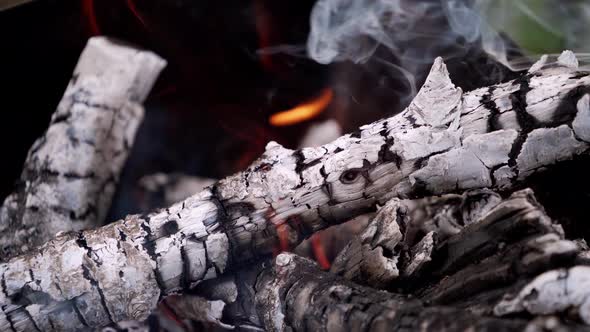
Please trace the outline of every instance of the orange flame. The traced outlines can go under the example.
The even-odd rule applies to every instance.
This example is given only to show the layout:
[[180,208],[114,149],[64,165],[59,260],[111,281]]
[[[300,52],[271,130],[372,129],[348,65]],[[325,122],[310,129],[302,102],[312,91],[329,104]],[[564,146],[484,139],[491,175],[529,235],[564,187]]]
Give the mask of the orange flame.
[[327,270],[330,269],[331,265],[330,261],[327,256],[321,237],[321,233],[316,233],[311,236],[311,244],[315,258],[318,263],[323,270]]
[[274,114],[269,119],[270,124],[274,126],[287,126],[299,123],[313,118],[320,114],[330,103],[333,98],[333,92],[331,88],[327,88],[322,91],[320,96],[308,102],[299,105],[294,108]]

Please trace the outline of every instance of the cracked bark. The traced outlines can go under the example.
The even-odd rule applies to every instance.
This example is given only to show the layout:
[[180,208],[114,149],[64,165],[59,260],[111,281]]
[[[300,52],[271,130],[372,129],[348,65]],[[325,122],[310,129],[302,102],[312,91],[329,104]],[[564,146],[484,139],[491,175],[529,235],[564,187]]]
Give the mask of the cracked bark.
[[144,112],[141,105],[166,62],[149,51],[140,51],[101,37],[90,39],[79,60],[69,84],[53,116],[46,132],[32,146],[26,159],[23,171],[15,192],[7,197],[0,211],[0,255],[4,260],[43,244],[60,232],[93,228],[102,225],[111,201],[119,175],[128,154]]
[[[562,227],[552,222],[535,199],[531,190],[517,191],[503,201],[495,192],[478,190],[459,195],[450,195],[413,201],[392,200],[382,208],[364,232],[351,241],[335,260],[331,271],[353,281],[377,288],[396,289],[415,294],[432,303],[446,304],[470,298],[478,294],[504,287],[554,267],[572,264],[581,250],[577,243],[564,239]],[[449,224],[456,227],[449,233]],[[411,236],[420,232],[422,237]]]
[[[475,190],[459,195],[453,194],[414,201],[393,199],[380,209],[365,231],[344,250],[329,275],[318,276],[319,271],[302,272],[301,266],[296,264],[283,272],[288,278],[275,272],[281,267],[268,262],[241,269],[222,278],[205,281],[192,291],[209,299],[224,301],[228,305],[223,319],[239,330],[281,330],[287,326],[297,331],[324,329],[346,330],[360,328],[356,323],[370,321],[373,313],[367,306],[372,302],[376,307],[384,301],[357,290],[360,286],[348,283],[357,293],[346,292],[342,297],[342,286],[336,274],[344,271],[344,278],[376,288],[395,289],[398,294],[391,296],[405,302],[400,306],[413,305],[427,313],[413,321],[414,311],[398,313],[395,308],[387,307],[387,327],[397,329],[397,321],[412,321],[411,325],[402,327],[412,331],[419,325],[431,330],[441,328],[456,331],[472,328],[491,330],[498,328],[514,331],[522,330],[525,325],[527,331],[550,331],[590,330],[572,321],[562,322],[557,316],[530,320],[527,316],[507,317],[502,323],[489,317],[526,310],[534,314],[560,314],[566,308],[577,308],[580,316],[587,315],[588,290],[583,285],[588,282],[585,268],[576,267],[568,274],[567,266],[580,263],[580,254],[589,248],[582,242],[565,240],[560,226],[551,222],[529,189],[520,191],[503,200],[496,193],[486,190]],[[538,277],[516,297],[509,297],[501,303],[502,294],[516,293],[524,283],[545,270],[561,266],[563,270],[548,272],[551,277]],[[453,325],[440,317],[453,314],[462,321]],[[396,269],[400,278],[385,273],[383,266]],[[420,238],[407,236],[415,233],[414,227],[427,234]],[[349,259],[347,265],[339,265],[344,256]],[[259,301],[258,311],[253,310],[255,298]],[[332,307],[344,308],[342,312],[331,312]],[[459,228],[448,233],[450,223]],[[469,326],[480,317],[485,318],[476,325]],[[558,301],[548,299],[555,294],[560,296]],[[408,294],[418,296],[410,301]]]
[[[262,157],[244,171],[223,180],[184,201],[148,215],[132,216],[96,230],[64,234],[31,253],[17,257],[0,265],[0,272],[4,287],[0,293],[1,314],[0,327],[8,329],[16,323],[16,330],[33,329],[35,324],[42,329],[51,329],[59,320],[61,329],[72,329],[129,319],[145,319],[162,296],[184,291],[220,274],[269,255],[284,243],[292,247],[314,232],[374,209],[393,198],[414,198],[487,187],[502,190],[511,190],[522,185],[529,175],[559,162],[587,152],[590,138],[589,74],[566,64],[544,67],[515,81],[465,93],[453,85],[441,59],[437,59],[425,84],[409,107],[399,115],[364,126],[359,130],[320,147],[291,151],[271,141]],[[494,131],[488,132],[489,117],[494,117]],[[493,102],[498,110],[492,112],[486,105]],[[527,122],[530,117],[536,119],[532,124]]]
[[[514,292],[537,274],[555,267],[570,266],[578,260],[580,251],[589,249],[574,241],[564,240],[561,228],[550,221],[530,190],[522,190],[501,201],[493,192],[481,191],[411,202],[394,200],[383,207],[358,240],[365,245],[372,245],[369,249],[395,247],[407,240],[406,235],[414,226],[408,216],[415,215],[414,210],[425,208],[457,221],[469,221],[458,232],[431,246],[428,251],[431,259],[418,274],[403,274],[399,281],[391,279],[388,285],[383,278],[382,269],[371,270],[376,264],[365,264],[370,269],[348,268],[340,271],[352,272],[343,276],[348,279],[353,275],[361,282],[374,287],[394,289],[417,297],[412,300],[400,294],[377,299],[366,288],[340,279],[333,273],[320,272],[313,262],[289,254],[277,258],[276,263],[258,276],[254,290],[259,313],[266,329],[270,331],[347,330],[371,330],[380,328],[371,324],[378,320],[387,330],[480,330],[539,331],[547,330],[556,331],[590,330],[574,321],[561,322],[558,318],[531,319],[526,316],[510,316],[500,321],[489,317],[526,310],[536,315],[557,314],[573,306],[583,321],[588,312],[588,267],[577,267],[548,272],[538,277],[518,295],[497,304],[504,294]],[[408,253],[420,252],[428,235],[446,231],[443,227],[427,233]],[[357,252],[363,266],[363,260],[383,262]],[[394,263],[401,261],[399,270],[405,272],[408,265],[402,260],[394,259]],[[352,246],[342,252],[345,257],[352,251]],[[389,302],[393,298],[400,303],[393,306]],[[417,257],[408,256],[409,263]],[[400,221],[407,222],[400,229]],[[415,312],[423,313],[415,317]],[[405,327],[402,322],[410,322]]]
[[394,294],[355,284],[333,274],[321,271],[312,261],[290,254],[282,254],[277,257],[273,268],[259,277],[256,286],[256,303],[267,331],[368,331],[463,331],[467,330],[488,331],[512,331],[521,330],[527,325],[525,320],[503,320],[496,318],[476,315],[463,310],[440,306],[425,307],[419,300],[403,295]]
[[509,295],[494,307],[494,311],[496,315],[504,315],[524,311],[538,315],[558,314],[567,311],[573,312],[586,324],[590,325],[590,266],[574,266],[574,267],[548,271],[538,276],[528,284],[516,295]]

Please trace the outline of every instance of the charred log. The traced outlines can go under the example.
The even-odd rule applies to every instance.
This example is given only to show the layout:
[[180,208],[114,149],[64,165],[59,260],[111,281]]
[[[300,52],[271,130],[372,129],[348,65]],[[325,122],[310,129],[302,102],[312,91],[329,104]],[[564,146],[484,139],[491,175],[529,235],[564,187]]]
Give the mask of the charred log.
[[318,330],[341,331],[461,331],[466,330],[489,331],[510,331],[521,330],[528,324],[523,320],[505,320],[471,314],[466,310],[461,310],[440,306],[426,307],[418,300],[402,295],[393,294],[354,284],[330,273],[320,271],[314,263],[306,259],[290,254],[281,254],[277,258],[273,269],[260,277],[256,285],[257,293],[256,297],[257,307],[262,314],[264,324],[267,331],[314,331]]
[[75,231],[101,226],[108,211],[118,178],[128,154],[144,112],[141,105],[166,62],[149,51],[139,51],[104,38],[91,38],[80,58],[71,80],[45,134],[36,141],[29,151],[16,191],[7,197],[0,211],[0,256],[4,260],[42,245],[60,232]]
[[[487,187],[502,190],[512,190],[520,186],[532,173],[587,152],[590,139],[589,75],[566,63],[542,68],[515,81],[497,85],[494,89],[480,89],[465,94],[453,85],[441,59],[437,59],[425,84],[410,106],[401,114],[366,126],[327,145],[293,151],[271,142],[262,157],[244,171],[220,181],[204,191],[166,209],[142,216],[132,216],[96,230],[64,234],[31,253],[14,258],[0,266],[3,287],[0,296],[3,318],[1,328],[26,329],[51,329],[57,320],[67,325],[58,328],[69,329],[102,325],[127,319],[145,319],[162,296],[181,292],[209,279],[270,254],[285,244],[292,247],[316,231],[374,209],[394,198],[422,197]],[[492,101],[496,105],[494,111],[488,108]]]

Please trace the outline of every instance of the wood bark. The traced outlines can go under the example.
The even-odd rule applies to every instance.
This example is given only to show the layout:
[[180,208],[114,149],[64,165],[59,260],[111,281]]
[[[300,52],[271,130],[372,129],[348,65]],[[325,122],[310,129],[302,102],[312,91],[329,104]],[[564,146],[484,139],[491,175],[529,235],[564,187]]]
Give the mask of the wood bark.
[[477,266],[474,262],[487,258],[490,252],[496,251],[500,242],[505,247],[523,240],[528,241],[532,235],[553,234],[570,256],[577,252],[577,245],[570,241],[565,240],[562,227],[552,222],[535,199],[531,190],[517,191],[504,201],[498,194],[487,190],[473,190],[460,195],[453,194],[416,200],[403,200],[393,199],[380,209],[367,228],[343,249],[332,265],[331,271],[350,280],[377,288],[395,287],[395,279],[400,278],[406,282],[414,282],[422,277],[433,283],[445,276],[451,275],[461,268]]
[[[238,302],[255,294],[259,302],[258,312],[263,320],[263,327],[270,330],[289,328],[300,331],[322,329],[349,330],[351,325],[330,325],[329,317],[340,323],[357,315],[377,299],[371,298],[365,303],[350,295],[342,296],[324,292],[331,287],[340,287],[335,273],[344,271],[344,278],[354,280],[375,288],[395,289],[398,294],[415,294],[414,301],[423,300],[425,311],[434,316],[459,313],[458,319],[473,319],[462,315],[464,309],[477,317],[492,317],[499,306],[512,308],[503,314],[526,310],[518,301],[532,303],[530,312],[536,314],[560,314],[560,308],[571,307],[584,309],[583,305],[588,293],[581,283],[587,280],[581,269],[570,283],[570,292],[565,292],[568,284],[542,285],[545,293],[536,297],[530,296],[532,286],[527,286],[514,301],[508,300],[508,304],[499,304],[503,294],[516,293],[524,283],[543,271],[561,266],[565,267],[583,262],[585,256],[580,253],[589,249],[582,243],[564,239],[561,227],[550,220],[529,190],[520,191],[503,200],[495,193],[485,190],[478,190],[459,195],[448,195],[413,201],[393,200],[380,209],[365,231],[350,243],[360,242],[362,247],[349,245],[339,258],[348,257],[346,268],[339,268],[324,276],[318,276],[317,266],[308,276],[298,264],[279,275],[277,266],[268,268],[261,275],[262,267],[257,268],[254,280],[245,278],[246,282],[257,286],[238,290]],[[505,330],[521,331],[526,323],[526,331],[551,331],[590,330],[576,322],[547,318],[530,320],[528,316],[504,317]],[[434,217],[428,213],[423,219],[411,219],[425,212],[419,210],[433,212],[436,220],[444,219],[460,227],[459,231],[438,241],[438,233],[444,234],[448,228],[444,223],[421,223]],[[407,237],[414,227],[431,227],[437,225],[420,239]],[[383,267],[397,267],[400,272],[399,278],[384,279]],[[497,320],[484,320],[477,327],[478,331],[498,328]],[[455,331],[467,329],[469,325],[463,321],[445,328]],[[554,287],[559,287],[562,294],[559,301],[548,301],[549,294],[557,294]],[[334,307],[344,307],[343,312],[333,313],[329,310]],[[238,276],[252,274],[241,269]],[[260,326],[260,321],[252,320],[251,325]],[[237,315],[232,313],[227,319],[235,319]],[[365,316],[356,322],[371,320]],[[365,253],[378,251],[378,255]],[[424,322],[419,320],[413,328]]]
[[[328,272],[320,271],[316,264],[309,260],[292,254],[284,253],[277,257],[274,264],[263,272],[256,280],[255,291],[256,306],[260,314],[266,331],[314,331],[318,330],[333,331],[512,331],[589,331],[590,328],[573,322],[565,323],[555,316],[540,317],[533,319],[521,317],[494,318],[490,312],[474,312],[471,308],[453,307],[437,304],[428,304],[410,296],[382,291],[356,284]],[[579,274],[577,278],[587,280],[587,276]],[[563,286],[557,285],[559,289],[563,292]]]
[[138,50],[98,36],[90,39],[79,60],[69,84],[52,118],[48,129],[34,144],[28,154],[21,177],[15,192],[7,197],[0,211],[0,255],[4,260],[45,243],[59,232],[74,231],[93,228],[102,225],[111,202],[119,175],[132,145],[136,131],[143,117],[144,110],[141,105],[165,64],[163,60],[151,52]]
[[517,312],[526,311],[532,314],[539,315],[558,314],[565,311],[569,311],[573,312],[586,324],[590,325],[590,266],[575,266],[570,268],[563,268],[546,272],[538,276],[521,290],[520,292],[511,298],[509,296],[495,306],[494,311],[496,315],[504,315]]
[[498,301],[508,289],[545,271],[557,267],[566,267],[575,264],[577,257],[583,248],[574,241],[565,239],[560,225],[553,223],[534,198],[530,190],[524,190],[515,193],[495,206],[477,222],[465,227],[458,233],[436,244],[432,250],[431,261],[425,269],[394,286],[404,288],[430,303],[470,307],[472,311],[492,314],[493,301]]
[[[346,268],[333,269],[330,274],[333,278],[326,281],[322,278],[315,279],[300,273],[300,267],[294,267],[294,274],[288,276],[297,284],[287,290],[277,290],[281,293],[279,317],[293,315],[300,310],[305,310],[304,322],[296,330],[312,329],[307,323],[311,321],[320,322],[313,329],[323,328],[327,321],[322,308],[309,310],[325,296],[321,292],[334,284],[335,273],[345,271],[344,278],[351,279],[375,288],[395,289],[400,294],[413,294],[431,306],[423,310],[435,315],[459,313],[461,319],[474,319],[462,316],[465,309],[476,316],[490,317],[497,313],[507,314],[527,309],[534,314],[558,314],[565,308],[574,307],[584,311],[589,292],[583,286],[586,278],[581,267],[574,268],[572,274],[563,274],[568,268],[555,273],[541,285],[536,280],[516,297],[501,301],[502,294],[517,293],[521,285],[538,273],[555,267],[584,262],[584,255],[580,256],[580,249],[588,253],[588,247],[581,243],[564,239],[560,226],[552,223],[529,190],[520,191],[503,200],[495,193],[483,189],[459,195],[450,195],[413,201],[393,200],[380,209],[365,231],[350,243],[361,242],[363,247],[349,245],[338,259],[348,258]],[[192,291],[211,300],[221,300],[227,304],[223,319],[239,330],[267,330],[269,319],[277,316],[277,308],[268,299],[269,292],[275,294],[277,277],[269,284],[266,276],[278,267],[261,263],[200,284]],[[526,320],[527,331],[551,331],[585,330],[579,324],[546,318],[529,321],[526,316],[520,318],[508,317],[504,323],[507,330],[520,330]],[[412,219],[424,211],[434,212],[436,220],[453,218],[452,224],[461,226],[459,232],[436,241],[438,234],[446,232],[448,224],[440,223],[422,224],[426,219]],[[440,227],[430,231],[420,239],[407,237],[414,227],[430,227],[434,224]],[[166,326],[166,316],[160,313],[139,326]],[[354,310],[367,307],[357,300],[346,297],[335,300],[345,302],[348,309]],[[476,328],[490,331],[499,323],[495,320],[485,320]],[[400,273],[399,279],[388,277],[382,266],[397,268]],[[446,327],[450,330],[461,330],[469,326],[463,323]],[[574,278],[568,284],[555,279],[560,275]],[[257,311],[252,308],[256,297],[262,302]],[[559,295],[559,301],[547,300],[550,295]],[[532,289],[540,289],[538,297],[531,296]],[[343,315],[344,321],[351,313],[347,310]],[[337,328],[350,329],[346,324]],[[345,306],[341,302],[330,305]],[[265,321],[258,320],[258,313]],[[398,248],[397,252],[388,247]]]
[[179,332],[188,332],[208,330],[212,330],[216,327],[221,331],[230,330],[234,327],[220,322],[225,305],[225,301],[215,300],[210,301],[201,297],[193,295],[184,295],[182,296],[171,296],[162,301],[157,310],[153,313],[144,321],[123,321],[101,329],[96,329],[96,331],[107,332],[128,331],[141,332],[156,331]]
[[260,277],[256,285],[256,298],[257,306],[267,331],[384,331],[464,331],[468,330],[487,331],[512,331],[521,330],[527,325],[525,320],[502,320],[497,318],[475,315],[463,310],[440,306],[426,307],[418,300],[404,295],[398,295],[355,284],[330,273],[320,271],[313,262],[292,254],[281,254],[276,258],[274,268]]
[[370,124],[327,145],[293,151],[271,142],[262,157],[244,171],[222,180],[204,191],[166,209],[147,215],[136,215],[95,230],[64,234],[35,251],[15,258],[0,265],[2,286],[0,328],[16,330],[74,329],[128,319],[144,319],[162,296],[182,291],[244,264],[269,255],[285,241],[291,247],[314,232],[371,210],[393,198],[421,197],[486,187],[508,190],[521,186],[528,176],[563,160],[570,160],[588,151],[590,136],[589,74],[563,61],[527,74],[517,80],[465,93],[453,85],[442,60],[437,58],[423,87],[408,108],[399,115]]

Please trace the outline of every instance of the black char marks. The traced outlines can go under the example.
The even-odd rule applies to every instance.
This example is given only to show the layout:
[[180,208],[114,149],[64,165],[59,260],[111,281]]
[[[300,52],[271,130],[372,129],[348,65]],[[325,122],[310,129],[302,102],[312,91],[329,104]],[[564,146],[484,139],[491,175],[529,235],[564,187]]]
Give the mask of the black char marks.
[[179,229],[178,222],[175,220],[169,220],[163,225],[163,229],[167,237],[174,234],[177,233]]
[[87,266],[83,264],[82,266],[83,272],[83,277],[87,280],[88,280],[91,285],[96,289],[99,295],[100,299],[100,301],[105,311],[106,312],[110,322],[114,322],[113,318],[107,306],[106,299],[102,289],[101,288],[97,280],[94,279],[90,271]]
[[590,86],[586,85],[581,85],[583,86],[578,86],[569,91],[561,100],[559,105],[556,109],[551,119],[553,127],[564,124],[570,124],[574,119],[577,113],[577,104],[580,99],[586,94],[590,94]]
[[480,101],[482,105],[484,105],[489,111],[488,119],[487,124],[487,131],[492,132],[498,130],[502,128],[498,121],[499,116],[500,112],[494,99],[493,98],[493,94],[496,88],[494,85],[488,88],[486,93],[482,96]]
[[[527,74],[516,80],[512,83],[520,85],[519,89],[510,95],[510,99],[513,110],[516,115],[517,121],[521,129],[515,141],[513,142],[511,150],[509,153],[509,158],[508,165],[512,167],[516,166],[516,160],[529,133],[534,129],[540,127],[540,122],[527,112],[527,94],[531,89],[529,85],[531,76]],[[518,169],[514,169],[517,176],[518,174]]]
[[322,186],[322,190],[325,192],[329,199],[328,204],[329,205],[333,205],[337,203],[333,200],[332,192],[332,189],[331,184],[327,181],[327,177],[328,175],[325,170],[326,169],[323,165],[320,169],[320,173],[324,180],[324,182]]
[[295,172],[297,173],[300,179],[300,184],[299,182],[298,188],[304,185],[303,171],[310,167],[311,167],[320,163],[322,158],[318,158],[308,163],[305,163],[305,158],[301,149],[299,149],[293,152],[293,156],[296,162]]
[[355,131],[351,133],[350,132],[350,137],[352,138],[356,138],[360,139],[361,137],[361,131],[359,130],[357,130]]
[[162,294],[165,289],[164,283],[158,267],[158,262],[159,254],[156,254],[155,249],[155,241],[151,239],[152,237],[152,233],[151,229],[149,225],[150,217],[148,216],[144,216],[140,218],[145,221],[141,224],[142,229],[146,232],[145,240],[143,246],[150,257],[154,261],[156,265],[154,269],[154,274],[155,280],[158,286],[162,292],[160,292],[160,300],[163,294]]
[[384,121],[383,128],[380,132],[380,134],[384,139],[384,144],[380,148],[378,155],[378,160],[383,163],[394,162],[398,169],[400,169],[402,162],[402,158],[397,154],[391,151],[391,147],[393,146],[394,142],[394,138],[389,136],[389,131],[386,126],[388,125]]

